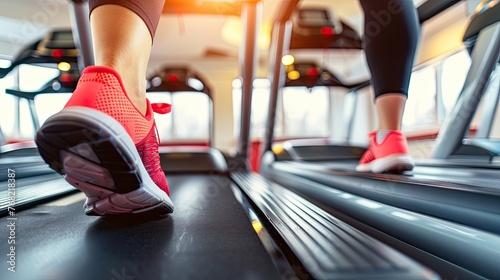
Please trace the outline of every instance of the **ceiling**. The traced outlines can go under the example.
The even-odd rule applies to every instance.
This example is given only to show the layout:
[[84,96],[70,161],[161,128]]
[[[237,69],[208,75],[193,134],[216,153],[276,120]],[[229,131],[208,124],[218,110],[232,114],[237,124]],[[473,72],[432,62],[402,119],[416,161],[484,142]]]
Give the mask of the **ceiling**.
[[[215,49],[236,56],[237,48],[233,42],[228,43],[221,35],[221,30],[225,23],[230,27],[238,24],[237,19],[224,16],[214,15],[163,15],[160,22],[157,33],[152,55],[153,57],[167,59],[171,57],[195,57],[203,55],[207,49]],[[0,0],[0,29],[0,54],[11,56],[23,45],[43,35],[49,28],[58,27],[70,27],[70,21],[67,0],[15,0]],[[360,9],[357,1],[349,0],[309,0],[301,2],[301,5],[326,7],[330,7],[331,11],[346,20],[357,22],[356,18],[360,18]],[[279,0],[262,0],[263,40],[269,40],[270,27],[274,16],[283,3]],[[262,42],[262,51],[267,51],[268,42]],[[423,0],[414,0],[419,3]],[[236,25],[232,30],[238,29]]]
[[[209,59],[214,56],[220,60],[224,59],[236,61],[241,34],[241,23],[238,17],[230,17],[218,15],[190,15],[177,14],[162,16],[158,27],[151,55],[151,62],[166,61],[197,61],[203,59]],[[0,0],[0,56],[12,57],[24,45],[42,36],[49,28],[62,27],[70,27],[70,18],[67,0]],[[358,1],[350,0],[303,0],[300,5],[305,6],[328,7],[331,12],[350,24],[358,31],[362,33],[362,14]],[[260,53],[262,64],[266,64],[271,26],[274,18],[282,4],[282,0],[262,0],[262,24],[260,40]],[[350,77],[349,66],[365,63],[362,56],[348,52],[332,53],[327,59],[345,62],[344,69],[337,70]],[[415,4],[418,5],[427,0],[414,0]],[[367,75],[362,70],[360,76]]]

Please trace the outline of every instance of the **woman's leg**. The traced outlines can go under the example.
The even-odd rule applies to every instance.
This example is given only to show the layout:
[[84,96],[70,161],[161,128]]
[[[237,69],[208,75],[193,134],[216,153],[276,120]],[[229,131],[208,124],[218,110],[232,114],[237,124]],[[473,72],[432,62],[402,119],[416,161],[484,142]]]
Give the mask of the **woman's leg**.
[[169,108],[166,106],[152,106],[146,98],[146,68],[148,63],[152,41],[163,7],[163,0],[90,0],[90,17],[96,66],[89,66],[82,72],[77,88],[63,110],[47,120],[37,133],[36,140],[40,153],[46,162],[59,173],[64,174],[67,181],[84,192],[88,198],[85,204],[85,212],[90,215],[128,214],[149,211],[164,214],[173,212],[173,204],[168,196],[169,190],[165,175],[162,170],[158,149],[153,110]]
[[404,95],[395,93],[393,94],[386,94],[382,95],[375,100],[376,107],[378,116],[378,130],[401,130],[402,118],[407,97]]
[[412,0],[360,0],[365,16],[365,29],[364,46],[372,78],[375,96],[375,104],[379,120],[377,132],[372,134],[374,138],[367,153],[363,157],[357,169],[361,171],[383,172],[388,171],[410,169],[414,166],[408,155],[408,150],[405,136],[400,132],[403,113],[408,93],[408,88],[420,31],[417,13]]
[[134,103],[141,113],[146,114],[146,71],[149,60],[153,38],[163,6],[164,0],[151,0],[138,2],[130,1],[90,0],[90,9],[91,13],[90,18],[95,57],[95,64],[99,66],[107,66],[116,70],[120,75],[124,84],[125,89],[133,103]]
[[[105,5],[97,8],[91,13],[91,25],[95,54],[95,65],[100,66],[107,66],[116,70],[120,75],[127,93],[132,101],[142,114],[146,114],[146,72],[151,48],[152,40],[147,28],[143,21],[134,13],[126,8],[115,5]],[[113,14],[118,16],[116,18],[108,16]]]

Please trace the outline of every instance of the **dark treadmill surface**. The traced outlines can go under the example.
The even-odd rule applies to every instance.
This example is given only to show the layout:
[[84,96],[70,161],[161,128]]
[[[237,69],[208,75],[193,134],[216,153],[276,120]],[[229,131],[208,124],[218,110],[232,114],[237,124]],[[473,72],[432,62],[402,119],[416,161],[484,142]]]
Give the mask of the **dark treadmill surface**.
[[[88,217],[83,214],[82,200],[66,206],[40,206],[18,213],[16,224],[16,273],[8,272],[6,263],[7,241],[1,242],[2,260],[0,279],[49,280],[109,279],[281,279],[279,275],[248,219],[240,203],[236,200],[230,187],[232,183],[227,177],[214,175],[168,175],[171,197],[175,205],[175,212],[166,218],[143,220],[132,218],[114,218]],[[1,218],[0,236],[8,237],[7,218]]]
[[418,166],[411,172],[406,172],[402,175],[388,174],[359,173],[354,171],[357,161],[347,160],[334,162],[315,162],[283,161],[273,162],[269,168],[264,167],[263,172],[269,172],[268,176],[279,183],[286,185],[291,176],[300,176],[327,186],[378,201],[386,204],[456,222],[498,234],[500,234],[500,186],[498,182],[498,172],[494,169],[467,168],[443,165],[442,168]]
[[467,168],[463,166],[448,165],[444,164],[432,166],[416,165],[412,172],[406,171],[403,175],[391,174],[358,173],[354,170],[359,161],[348,160],[343,161],[331,162],[292,162],[299,168],[303,168],[323,172],[336,171],[353,172],[358,176],[369,177],[375,179],[388,180],[394,180],[419,183],[438,183],[447,182],[457,184],[465,184],[471,186],[470,190],[482,191],[494,194],[500,195],[500,184],[498,184],[498,170],[492,169],[477,168],[475,167]]

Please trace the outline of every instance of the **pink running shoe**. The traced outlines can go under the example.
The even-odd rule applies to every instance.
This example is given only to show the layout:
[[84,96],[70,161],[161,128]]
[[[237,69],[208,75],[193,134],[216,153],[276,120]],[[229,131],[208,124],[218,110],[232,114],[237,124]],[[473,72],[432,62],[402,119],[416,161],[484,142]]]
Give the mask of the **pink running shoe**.
[[382,143],[378,144],[376,141],[376,131],[369,134],[372,139],[369,148],[363,155],[358,166],[356,167],[356,171],[361,172],[371,172],[375,173],[394,172],[402,173],[401,172],[413,169],[414,163],[409,154],[407,140],[403,133],[396,131],[390,131]]
[[84,192],[87,197],[84,207],[86,215],[129,214],[147,212],[165,214],[173,212],[173,204],[169,196],[169,190],[165,175],[161,167],[153,111],[167,114],[170,110],[170,104],[151,104],[147,101],[147,112],[145,116],[141,114],[130,100],[116,71],[109,67],[91,66],[84,70],[75,91],[63,110],[48,119],[37,133],[35,141],[41,155],[51,168],[63,175],[69,183]]

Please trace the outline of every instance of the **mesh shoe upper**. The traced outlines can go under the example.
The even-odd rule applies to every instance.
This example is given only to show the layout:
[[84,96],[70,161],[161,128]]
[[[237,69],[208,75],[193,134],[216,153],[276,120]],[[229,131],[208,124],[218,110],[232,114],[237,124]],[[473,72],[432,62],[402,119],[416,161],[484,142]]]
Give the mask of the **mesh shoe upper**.
[[121,123],[136,144],[144,139],[150,132],[154,122],[154,118],[151,106],[148,101],[147,111],[144,117],[131,101],[125,91],[118,73],[112,68],[100,66],[92,66],[86,68],[81,75],[77,88],[68,102],[65,107],[82,106],[92,108],[103,112],[109,115]]
[[391,131],[381,143],[376,143],[376,131],[369,134],[372,139],[369,148],[363,155],[360,161],[360,164],[365,164],[377,159],[383,158],[387,156],[398,154],[409,154],[406,136],[402,132],[394,130],[395,131]]
[[139,111],[131,101],[125,91],[119,75],[114,69],[108,67],[98,66],[86,67],[82,74],[76,89],[65,108],[77,106],[88,107],[103,112],[117,120],[125,129],[131,137],[135,145],[143,163],[151,178],[157,185],[169,195],[168,185],[164,174],[161,167],[158,151],[158,143],[155,131],[154,112],[163,113],[168,113],[170,110],[170,104],[151,104],[147,100],[147,111],[145,116]]
[[161,167],[160,157],[158,151],[158,142],[156,136],[155,129],[156,128],[152,127],[148,135],[140,142],[136,144],[136,147],[138,152],[147,171],[151,178],[157,185],[159,187],[167,193],[167,195],[170,195],[168,186],[165,175]]

